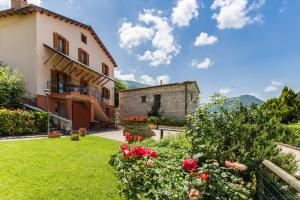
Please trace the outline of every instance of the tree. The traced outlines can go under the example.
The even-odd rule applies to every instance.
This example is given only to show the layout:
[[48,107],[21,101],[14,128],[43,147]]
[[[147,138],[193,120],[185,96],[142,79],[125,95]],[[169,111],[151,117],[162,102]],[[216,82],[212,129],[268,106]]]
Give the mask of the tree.
[[119,94],[118,92],[122,90],[127,90],[128,88],[127,84],[124,82],[118,79],[116,79],[115,87],[114,92],[115,90],[115,107],[118,107],[119,105]]
[[0,62],[0,105],[6,107],[14,108],[19,106],[25,93],[25,83],[23,77],[19,71],[7,65],[1,64]]
[[300,119],[300,101],[297,97],[297,94],[291,89],[287,87],[285,87],[282,91],[281,95],[277,98],[273,98],[268,100],[261,106],[263,110],[270,115],[273,119],[277,120],[282,123],[287,124],[298,122]]
[[[247,165],[250,173],[256,171],[264,159],[277,159],[278,163],[284,159],[278,159],[279,151],[276,142],[283,126],[275,120],[272,120],[270,115],[266,114],[261,108],[255,105],[248,107],[242,105],[227,110],[224,103],[226,100],[222,96],[218,95],[212,98],[212,103],[200,107],[197,113],[188,116],[187,118],[189,125],[184,131],[190,140],[192,145],[192,153],[197,154],[200,160],[214,159],[223,164],[227,160],[238,161]],[[289,160],[289,167],[285,168],[286,169],[295,168],[295,163],[293,159],[285,157],[285,159]],[[212,107],[217,105],[221,108],[216,111],[211,109]],[[249,178],[250,178],[250,174],[244,174]]]

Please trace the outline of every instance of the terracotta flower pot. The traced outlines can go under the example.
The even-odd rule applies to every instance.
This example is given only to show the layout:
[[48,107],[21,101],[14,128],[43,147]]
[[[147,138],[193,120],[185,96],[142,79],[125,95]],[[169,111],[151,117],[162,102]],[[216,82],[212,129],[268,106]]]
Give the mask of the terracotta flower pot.
[[78,134],[81,136],[86,136],[87,131],[86,128],[79,128],[78,130]]
[[58,131],[51,131],[49,132],[48,133],[48,138],[60,138],[61,137],[61,133]]
[[149,127],[152,129],[154,129],[158,126],[156,124],[152,123],[150,125],[149,123]]

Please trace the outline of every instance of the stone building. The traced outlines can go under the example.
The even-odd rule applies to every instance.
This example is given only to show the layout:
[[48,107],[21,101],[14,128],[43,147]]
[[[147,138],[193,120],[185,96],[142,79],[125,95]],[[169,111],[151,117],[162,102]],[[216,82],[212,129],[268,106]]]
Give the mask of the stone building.
[[147,115],[151,110],[152,106],[155,102],[160,104],[160,110],[164,116],[173,117],[180,119],[184,119],[185,116],[194,112],[198,106],[198,102],[200,91],[198,85],[196,81],[184,81],[186,82],[160,85],[134,89],[120,91],[119,96],[120,103],[119,108],[119,112],[121,117],[130,116],[138,116]]

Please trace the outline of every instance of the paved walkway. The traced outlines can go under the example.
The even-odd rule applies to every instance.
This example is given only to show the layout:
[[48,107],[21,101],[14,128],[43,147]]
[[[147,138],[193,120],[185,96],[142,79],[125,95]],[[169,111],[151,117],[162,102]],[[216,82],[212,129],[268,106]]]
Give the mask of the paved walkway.
[[300,151],[295,149],[280,145],[279,146],[281,149],[283,153],[293,153],[296,157],[296,158],[298,169],[295,175],[298,176],[300,176]]
[[[118,141],[125,142],[125,139],[123,135],[123,130],[107,130],[105,131],[104,131],[93,134],[91,135],[94,135],[109,139]],[[164,137],[175,136],[179,134],[179,132],[177,131],[168,131],[164,130],[164,134],[163,135]],[[156,135],[152,137],[152,139],[159,140],[160,138],[160,130],[153,130],[155,134]]]

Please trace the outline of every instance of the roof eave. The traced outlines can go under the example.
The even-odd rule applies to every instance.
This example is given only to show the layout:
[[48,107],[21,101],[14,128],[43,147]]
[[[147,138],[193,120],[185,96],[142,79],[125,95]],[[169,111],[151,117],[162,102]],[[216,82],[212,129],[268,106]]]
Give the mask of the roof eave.
[[31,4],[28,5],[28,6],[18,9],[9,9],[2,11],[0,11],[0,17],[4,17],[11,16],[17,14],[25,15],[29,13],[35,12],[46,13],[50,16],[52,15],[56,18],[64,19],[67,22],[71,22],[69,23],[74,24],[80,26],[80,27],[88,30],[94,38],[105,53],[107,55],[114,66],[114,67],[118,67],[117,63],[116,62],[113,57],[107,49],[104,44],[101,40],[100,38],[91,26],[80,22],[70,18],[64,16],[44,8]]

